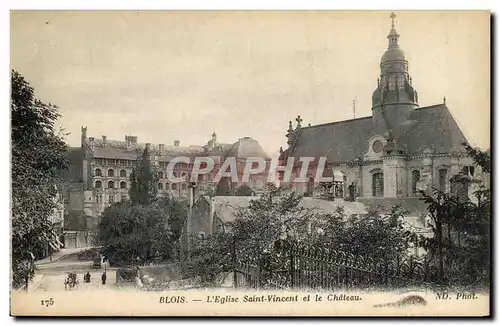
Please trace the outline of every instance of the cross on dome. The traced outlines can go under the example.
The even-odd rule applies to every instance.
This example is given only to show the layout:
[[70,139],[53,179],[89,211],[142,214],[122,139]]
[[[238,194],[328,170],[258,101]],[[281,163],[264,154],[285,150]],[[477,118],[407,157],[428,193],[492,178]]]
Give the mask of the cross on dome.
[[299,114],[295,120],[297,121],[297,126],[300,127],[301,125],[301,123],[303,120],[300,116]]

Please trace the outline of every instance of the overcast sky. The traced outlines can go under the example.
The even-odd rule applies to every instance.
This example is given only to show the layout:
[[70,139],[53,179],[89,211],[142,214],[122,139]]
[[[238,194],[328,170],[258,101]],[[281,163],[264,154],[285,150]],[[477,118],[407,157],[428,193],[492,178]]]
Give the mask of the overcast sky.
[[[325,123],[353,118],[353,100],[356,99],[356,117],[371,115],[371,95],[377,84],[380,59],[387,47],[387,35],[390,29],[389,12],[93,12],[46,12],[12,12],[11,17],[11,65],[31,83],[40,99],[58,105],[62,116],[60,124],[70,135],[66,138],[69,145],[78,146],[80,141],[80,126],[87,125],[89,136],[123,139],[126,134],[138,136],[140,142],[172,144],[177,139],[184,145],[204,145],[214,130],[221,142],[231,143],[246,135],[258,140],[270,155],[286,144],[285,134],[290,120],[301,114],[304,125]],[[420,107],[441,103],[446,95],[448,106],[469,141],[484,148],[489,148],[490,129],[490,21],[488,12],[403,12],[396,12],[396,28],[400,35],[400,46],[405,52],[414,86],[418,92]]]

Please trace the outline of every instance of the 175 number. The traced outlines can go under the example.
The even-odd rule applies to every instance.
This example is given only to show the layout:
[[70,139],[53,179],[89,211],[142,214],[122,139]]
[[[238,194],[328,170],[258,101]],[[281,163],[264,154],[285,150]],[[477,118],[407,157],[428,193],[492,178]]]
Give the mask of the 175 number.
[[41,301],[41,305],[47,307],[51,306],[55,303],[54,302],[53,298],[48,299],[42,300]]

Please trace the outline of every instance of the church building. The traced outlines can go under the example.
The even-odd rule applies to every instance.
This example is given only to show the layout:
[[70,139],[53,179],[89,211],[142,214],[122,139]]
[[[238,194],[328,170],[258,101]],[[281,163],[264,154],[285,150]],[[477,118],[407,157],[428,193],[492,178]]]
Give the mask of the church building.
[[[480,172],[465,152],[464,143],[468,143],[446,104],[446,98],[439,104],[423,107],[419,106],[418,93],[410,75],[409,64],[399,44],[400,36],[394,26],[394,12],[391,16],[392,24],[388,37],[388,47],[380,60],[380,74],[372,95],[372,116],[311,126],[301,126],[302,118],[297,116],[295,128],[290,120],[286,137],[288,147],[284,150],[280,148],[280,166],[284,167],[290,158],[294,158],[292,173],[292,179],[299,177],[301,164],[299,157],[311,157],[315,159],[309,166],[305,182],[295,183],[291,180],[283,180],[284,173],[280,171],[280,176],[284,183],[290,182],[289,187],[308,196],[342,198],[349,200],[358,200],[370,203],[383,201],[395,203],[414,199],[418,201],[419,190],[429,190],[435,188],[445,192],[450,192],[450,179],[459,174],[474,179]],[[326,157],[326,162],[323,177],[333,177],[334,182],[319,182],[315,170],[321,157]]]

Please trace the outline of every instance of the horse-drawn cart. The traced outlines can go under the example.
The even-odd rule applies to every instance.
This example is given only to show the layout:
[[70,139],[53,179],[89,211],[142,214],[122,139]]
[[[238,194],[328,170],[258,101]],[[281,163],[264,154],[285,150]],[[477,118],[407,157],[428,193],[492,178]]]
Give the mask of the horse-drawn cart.
[[77,278],[77,274],[73,272],[74,273],[68,273],[64,283],[65,287],[65,291],[67,289],[74,289],[74,288],[78,289],[78,285],[79,283]]

